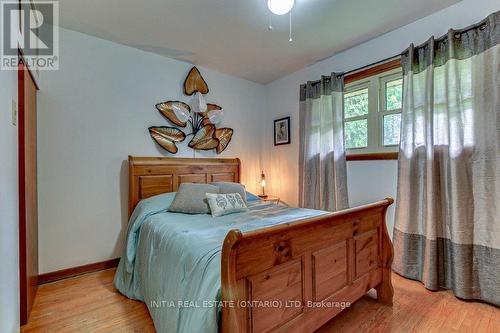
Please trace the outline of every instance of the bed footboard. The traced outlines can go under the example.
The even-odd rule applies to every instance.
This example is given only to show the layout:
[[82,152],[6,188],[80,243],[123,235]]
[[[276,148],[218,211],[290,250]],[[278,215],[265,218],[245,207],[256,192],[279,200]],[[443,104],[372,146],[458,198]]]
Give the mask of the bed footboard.
[[222,253],[222,332],[313,332],[365,294],[369,290],[375,287],[379,301],[392,306],[393,290],[391,280],[391,268],[393,249],[387,230],[385,219],[387,209],[393,202],[392,197],[382,201],[359,207],[245,233],[235,230],[229,232],[224,242]]

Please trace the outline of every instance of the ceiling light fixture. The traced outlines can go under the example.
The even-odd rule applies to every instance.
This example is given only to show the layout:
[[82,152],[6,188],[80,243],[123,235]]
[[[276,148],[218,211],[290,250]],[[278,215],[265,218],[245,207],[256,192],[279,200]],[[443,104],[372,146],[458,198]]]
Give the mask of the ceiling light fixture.
[[291,11],[294,5],[295,0],[267,0],[267,5],[270,11],[275,14],[278,15],[282,15],[286,14]]

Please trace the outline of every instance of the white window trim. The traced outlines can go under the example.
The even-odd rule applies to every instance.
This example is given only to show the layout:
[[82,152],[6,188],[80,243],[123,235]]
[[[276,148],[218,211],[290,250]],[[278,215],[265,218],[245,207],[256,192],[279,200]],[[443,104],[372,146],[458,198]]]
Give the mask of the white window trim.
[[[345,94],[364,88],[368,88],[368,115],[349,118],[347,119],[349,121],[361,119],[368,119],[368,143],[367,147],[346,149],[347,154],[351,155],[373,153],[398,152],[400,145],[383,146],[383,117],[386,115],[401,113],[401,109],[386,111],[385,88],[386,83],[395,79],[402,78],[402,69],[398,68],[391,70],[356,81],[350,83],[345,86],[344,93]],[[344,117],[344,125],[346,120]]]

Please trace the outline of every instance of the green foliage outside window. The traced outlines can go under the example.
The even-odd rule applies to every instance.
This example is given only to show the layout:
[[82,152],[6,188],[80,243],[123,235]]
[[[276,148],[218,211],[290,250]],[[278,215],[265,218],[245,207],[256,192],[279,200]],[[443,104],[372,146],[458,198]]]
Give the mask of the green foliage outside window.
[[345,122],[345,127],[344,131],[345,139],[345,143],[346,149],[367,147],[368,143],[368,123],[366,119],[360,119],[362,120],[349,121]]
[[346,94],[345,93],[344,102],[344,110],[345,118],[350,118],[363,115],[368,114],[368,89],[367,88],[359,90]]
[[[359,148],[366,147],[368,143],[368,127],[366,118],[361,120],[345,121],[345,144],[347,149],[354,148]],[[354,117],[363,116],[368,114],[368,89],[364,88],[344,95],[344,115],[346,119]]]
[[[384,116],[383,121],[383,144],[387,146],[388,145],[395,145],[399,144],[400,138],[401,114],[398,113]],[[386,110],[388,111],[402,109],[402,79],[397,79],[386,83]]]
[[401,109],[402,107],[402,79],[398,79],[398,80],[391,81],[386,83],[386,109],[388,110],[392,110]]
[[384,132],[383,138],[384,142],[384,145],[395,145],[399,144],[400,137],[401,117],[401,113],[395,113],[397,114],[392,114],[384,116],[383,120]]

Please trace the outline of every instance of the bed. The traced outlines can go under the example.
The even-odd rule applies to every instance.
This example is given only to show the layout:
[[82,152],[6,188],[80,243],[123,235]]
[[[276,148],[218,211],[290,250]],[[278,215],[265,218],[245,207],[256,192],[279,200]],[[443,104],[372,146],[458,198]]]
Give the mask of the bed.
[[166,212],[164,203],[171,200],[179,185],[185,182],[204,183],[224,181],[240,182],[240,159],[206,159],[129,157],[129,209],[130,221],[126,248],[120,262],[115,279],[116,288],[128,297],[144,301],[147,305],[158,332],[187,332],[313,332],[371,289],[375,287],[379,302],[392,306],[393,291],[391,279],[392,246],[385,223],[386,209],[394,201],[390,198],[370,204],[333,213],[307,209],[291,208],[255,200],[249,203],[250,211],[212,219],[211,215],[197,216]]

